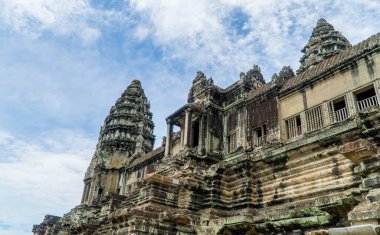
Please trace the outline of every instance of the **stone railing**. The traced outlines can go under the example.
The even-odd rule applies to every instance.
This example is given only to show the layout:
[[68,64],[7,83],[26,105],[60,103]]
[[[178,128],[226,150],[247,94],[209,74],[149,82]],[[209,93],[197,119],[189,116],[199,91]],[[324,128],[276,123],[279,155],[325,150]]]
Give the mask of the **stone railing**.
[[367,98],[363,100],[357,102],[359,112],[360,111],[362,111],[370,107],[377,106],[378,106],[378,101],[376,96],[372,96],[372,97]]
[[337,122],[340,122],[345,120],[349,118],[349,115],[348,110],[346,107],[335,111],[335,120],[333,121]]
[[265,145],[267,141],[267,138],[265,134],[264,136],[262,136],[254,138],[253,143],[255,147],[259,147]]

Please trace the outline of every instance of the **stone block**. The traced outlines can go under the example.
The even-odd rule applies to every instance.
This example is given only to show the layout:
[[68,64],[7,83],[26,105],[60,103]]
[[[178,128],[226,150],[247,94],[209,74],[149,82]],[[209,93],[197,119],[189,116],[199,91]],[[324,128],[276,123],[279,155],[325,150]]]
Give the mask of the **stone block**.
[[305,235],[329,235],[328,230],[317,230],[313,231],[310,231],[305,233]]
[[380,233],[380,227],[375,225],[367,224],[369,225],[361,225],[348,227],[340,228],[332,228],[328,230],[328,234],[331,235],[379,235]]
[[380,189],[372,189],[374,190],[370,190],[366,197],[367,201],[371,202],[369,203],[380,202]]
[[345,144],[339,148],[340,153],[355,163],[358,163],[363,159],[375,154],[375,149],[372,144],[369,141],[362,139],[356,141]]
[[159,175],[160,174],[155,174],[151,173],[153,174],[148,174],[144,177],[144,181],[147,182],[152,182],[169,186],[178,186],[179,184],[179,180],[177,179],[172,179],[171,177]]
[[364,186],[369,188],[370,187],[379,187],[380,185],[380,176],[376,176],[378,177],[375,177],[363,179],[363,184]]
[[357,206],[350,212],[348,214],[348,218],[349,220],[357,223],[357,222],[366,221],[377,219],[377,220],[380,219],[380,205],[373,203],[363,202]]

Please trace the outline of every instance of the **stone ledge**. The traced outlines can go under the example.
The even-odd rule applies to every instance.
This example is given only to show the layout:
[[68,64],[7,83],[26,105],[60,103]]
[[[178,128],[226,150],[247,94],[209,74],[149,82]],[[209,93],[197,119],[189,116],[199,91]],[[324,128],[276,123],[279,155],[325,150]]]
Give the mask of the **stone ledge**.
[[167,176],[163,176],[158,174],[152,173],[146,175],[143,180],[145,182],[149,182],[161,184],[169,186],[173,186],[175,187],[179,186],[179,180],[177,179],[173,179]]
[[345,144],[339,148],[341,154],[355,163],[358,163],[363,159],[373,155],[376,153],[375,149],[369,141],[363,139],[359,139],[359,140],[349,143]]
[[332,137],[351,131],[352,131],[358,128],[357,121],[353,120],[343,124],[345,125],[331,126],[330,128],[322,129],[318,132],[308,134],[308,135],[301,139],[297,140],[293,142],[289,142],[285,145],[281,147],[272,150],[262,156],[261,158],[265,158],[283,154],[290,151],[303,147],[303,146],[321,142],[321,141],[325,141]]

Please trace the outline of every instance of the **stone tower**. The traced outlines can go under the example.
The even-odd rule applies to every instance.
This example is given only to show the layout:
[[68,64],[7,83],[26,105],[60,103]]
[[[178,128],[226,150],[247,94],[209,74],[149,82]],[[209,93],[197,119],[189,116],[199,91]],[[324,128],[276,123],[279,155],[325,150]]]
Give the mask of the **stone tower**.
[[82,199],[82,203],[98,200],[106,193],[121,193],[121,173],[123,167],[133,160],[152,150],[155,138],[153,134],[154,125],[152,119],[152,114],[150,111],[150,105],[138,80],[133,80],[121,96],[111,108],[110,113],[105,119],[104,124],[101,128],[98,142],[95,153],[85,175],[85,185]]
[[312,66],[317,64],[325,59],[330,57],[335,54],[347,48],[351,47],[351,45],[347,39],[339,32],[335,30],[333,26],[324,19],[319,19],[316,26],[313,30],[312,34],[308,42],[305,47],[301,50],[304,54],[300,60],[301,65],[297,73],[299,73]]
[[115,105],[111,107],[110,113],[106,118],[100,132],[99,139],[99,149],[103,151],[114,152],[122,152],[125,157],[130,157],[134,155],[140,155],[152,150],[154,143],[153,129],[154,125],[152,121],[152,113],[149,111],[150,105],[138,80],[134,80],[123,93],[120,98],[116,101]]

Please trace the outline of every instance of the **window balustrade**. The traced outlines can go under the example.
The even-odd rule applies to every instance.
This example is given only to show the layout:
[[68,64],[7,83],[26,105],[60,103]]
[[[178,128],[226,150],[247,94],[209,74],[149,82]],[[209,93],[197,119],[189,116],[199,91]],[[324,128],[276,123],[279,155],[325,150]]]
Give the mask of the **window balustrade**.
[[371,107],[378,106],[378,101],[376,95],[359,101],[357,101],[358,109],[358,111],[362,111]]

